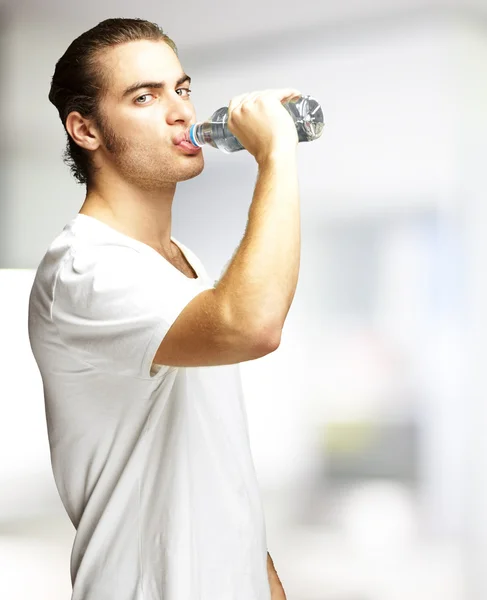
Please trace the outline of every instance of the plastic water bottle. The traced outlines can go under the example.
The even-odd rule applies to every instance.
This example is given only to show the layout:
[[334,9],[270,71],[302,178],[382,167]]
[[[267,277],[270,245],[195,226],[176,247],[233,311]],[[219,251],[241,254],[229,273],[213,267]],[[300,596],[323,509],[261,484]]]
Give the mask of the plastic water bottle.
[[[206,144],[219,149],[227,154],[244,149],[240,142],[230,131],[227,124],[228,118],[228,107],[223,107],[215,111],[208,121],[196,123],[188,129],[187,140],[195,146],[200,147]],[[304,95],[283,104],[295,123],[299,142],[315,140],[321,136],[324,125],[323,113],[320,105],[312,96]]]

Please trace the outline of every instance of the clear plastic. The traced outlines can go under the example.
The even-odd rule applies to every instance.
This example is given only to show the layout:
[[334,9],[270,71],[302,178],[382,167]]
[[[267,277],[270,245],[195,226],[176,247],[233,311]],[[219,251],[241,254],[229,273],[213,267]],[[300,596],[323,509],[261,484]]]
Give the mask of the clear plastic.
[[[223,107],[215,111],[207,121],[192,125],[188,131],[188,141],[195,146],[200,147],[207,144],[226,153],[231,153],[244,149],[240,142],[230,131],[227,124],[228,116],[228,107]],[[322,133],[324,125],[323,113],[320,104],[312,97],[306,94],[283,104],[295,123],[299,142],[312,141],[320,137]]]

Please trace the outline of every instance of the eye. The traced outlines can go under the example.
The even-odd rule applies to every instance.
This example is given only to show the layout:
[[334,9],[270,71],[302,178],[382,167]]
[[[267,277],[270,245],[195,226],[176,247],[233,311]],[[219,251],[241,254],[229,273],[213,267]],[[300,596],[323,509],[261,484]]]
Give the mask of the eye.
[[137,99],[136,97],[135,103],[141,104],[145,104],[148,102],[139,102],[139,100],[143,98],[147,98],[149,96],[154,96],[151,94],[145,94],[141,96],[140,95]]
[[189,97],[191,93],[192,90],[187,88],[178,88],[176,91],[177,93],[181,91],[187,92],[187,96],[185,97]]

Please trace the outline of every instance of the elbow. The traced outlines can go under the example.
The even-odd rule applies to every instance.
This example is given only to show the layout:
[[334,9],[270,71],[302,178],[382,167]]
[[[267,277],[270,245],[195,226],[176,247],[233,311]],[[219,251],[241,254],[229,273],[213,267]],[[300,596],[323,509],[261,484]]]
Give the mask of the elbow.
[[273,323],[267,321],[255,320],[251,322],[248,320],[240,319],[230,327],[233,337],[240,348],[245,349],[246,354],[249,356],[248,360],[254,360],[262,357],[275,351],[280,346],[282,328]]
[[274,326],[262,326],[254,331],[253,340],[254,340],[253,344],[259,357],[264,356],[273,352],[280,346],[282,329]]

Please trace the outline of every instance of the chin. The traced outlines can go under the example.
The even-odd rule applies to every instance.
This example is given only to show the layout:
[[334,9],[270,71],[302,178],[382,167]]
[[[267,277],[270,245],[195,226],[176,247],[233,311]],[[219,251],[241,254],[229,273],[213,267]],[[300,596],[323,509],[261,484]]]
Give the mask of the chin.
[[193,157],[199,159],[188,163],[185,168],[181,170],[179,174],[178,181],[185,181],[193,178],[199,175],[203,171],[204,167],[204,161],[202,155]]

